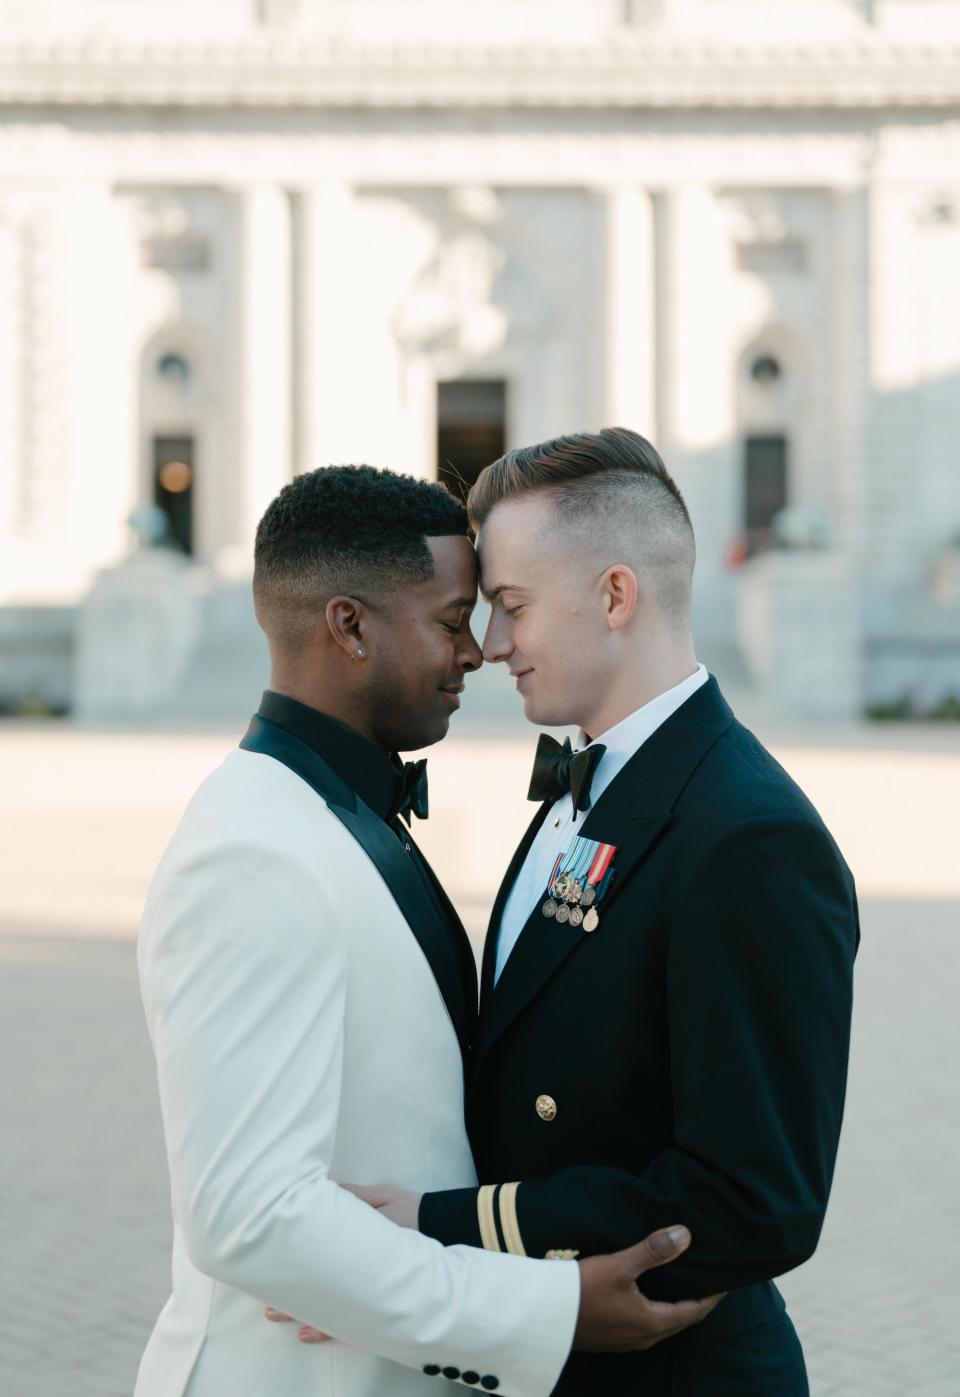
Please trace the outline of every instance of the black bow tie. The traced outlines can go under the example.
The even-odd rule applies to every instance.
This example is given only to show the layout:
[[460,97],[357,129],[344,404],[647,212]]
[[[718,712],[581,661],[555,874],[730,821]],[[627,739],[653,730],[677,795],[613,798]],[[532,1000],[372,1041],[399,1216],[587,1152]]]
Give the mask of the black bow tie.
[[590,788],[595,770],[606,749],[603,745],[596,744],[574,754],[569,738],[561,744],[548,735],[542,734],[539,739],[529,791],[528,799],[537,801],[554,800],[569,792],[572,796],[575,813],[590,809]]
[[421,759],[415,762],[404,762],[401,773],[401,781],[393,817],[402,816],[409,826],[411,812],[422,820],[427,819],[429,811],[428,794],[427,759]]

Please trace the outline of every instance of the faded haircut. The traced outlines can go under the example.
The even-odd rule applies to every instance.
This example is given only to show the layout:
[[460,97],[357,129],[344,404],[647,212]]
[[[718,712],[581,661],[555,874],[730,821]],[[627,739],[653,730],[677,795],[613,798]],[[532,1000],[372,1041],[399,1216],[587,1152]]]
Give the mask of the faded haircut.
[[435,572],[427,538],[468,534],[466,509],[443,485],[362,464],[323,467],[295,477],[270,504],[259,523],[255,540],[253,592],[257,621],[269,637],[287,649],[300,645],[331,597],[342,594],[382,600],[400,589],[430,580]]
[[574,433],[507,453],[482,471],[467,500],[471,526],[478,532],[498,503],[538,493],[552,503],[556,526],[579,539],[581,552],[588,546],[591,557],[607,566],[619,561],[635,567],[655,593],[664,611],[677,621],[689,618],[691,582],[696,558],[694,533],[684,498],[653,444],[632,430],[616,427],[593,433]]

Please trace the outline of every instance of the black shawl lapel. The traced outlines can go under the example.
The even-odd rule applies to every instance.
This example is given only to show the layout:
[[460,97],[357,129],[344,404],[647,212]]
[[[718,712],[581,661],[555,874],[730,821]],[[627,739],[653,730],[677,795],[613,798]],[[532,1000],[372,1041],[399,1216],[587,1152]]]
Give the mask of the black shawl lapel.
[[490,919],[484,946],[481,980],[481,1002],[493,992],[497,944],[501,920],[507,899],[532,844],[552,806],[552,802],[544,802],[536,812],[513,856],[499,888]]
[[[591,809],[579,833],[587,838],[616,845],[613,879],[599,907],[602,927],[612,905],[670,820],[671,809],[704,756],[735,719],[712,677],[640,748]],[[484,1057],[501,1034],[541,990],[568,956],[592,939],[583,930],[542,917],[539,908],[534,908],[494,990],[484,990],[474,1071],[478,1072]],[[515,859],[510,868],[514,877],[523,860]]]
[[276,725],[255,715],[240,745],[242,749],[270,756],[290,769],[316,791],[369,856],[387,886],[428,961],[452,1021],[466,1062],[475,1018],[475,978],[466,985],[454,938],[443,924],[418,873],[393,832],[309,746]]
[[420,858],[420,864],[443,910],[462,968],[462,977],[470,1011],[471,1026],[475,1028],[478,994],[478,984],[476,958],[473,946],[458,913],[427,859],[408,832],[406,839],[416,847]]

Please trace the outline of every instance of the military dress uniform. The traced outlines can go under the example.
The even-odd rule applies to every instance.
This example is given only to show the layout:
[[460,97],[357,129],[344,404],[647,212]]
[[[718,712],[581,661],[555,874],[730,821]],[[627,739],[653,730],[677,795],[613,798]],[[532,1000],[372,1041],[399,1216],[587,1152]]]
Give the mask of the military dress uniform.
[[[795,1397],[808,1391],[801,1349],[773,1278],[811,1257],[820,1233],[834,1169],[846,1084],[854,956],[860,935],[854,884],[843,858],[813,806],[761,744],[735,720],[714,679],[701,671],[630,719],[606,735],[579,754],[553,753],[568,794],[542,803],[507,872],[494,907],[483,962],[478,1036],[467,1100],[468,1127],[480,1185],[425,1193],[420,1210],[420,1230],[433,1237],[527,1257],[581,1258],[629,1245],[661,1226],[682,1222],[692,1230],[693,1246],[673,1264],[643,1275],[644,1293],[669,1300],[730,1292],[706,1321],[647,1351],[623,1355],[572,1354],[555,1391],[563,1396]],[[505,915],[521,901],[518,936]]]

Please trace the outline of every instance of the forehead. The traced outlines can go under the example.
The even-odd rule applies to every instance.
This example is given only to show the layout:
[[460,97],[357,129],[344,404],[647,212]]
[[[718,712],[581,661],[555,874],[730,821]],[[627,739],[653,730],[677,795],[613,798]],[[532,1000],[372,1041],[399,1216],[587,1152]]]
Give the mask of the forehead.
[[541,496],[529,496],[505,501],[495,506],[481,529],[478,541],[482,588],[488,595],[505,586],[532,587],[557,571],[552,565],[552,550],[548,545],[553,503]]
[[437,600],[475,599],[478,579],[478,565],[476,552],[470,540],[464,534],[447,537],[427,537],[427,544],[434,561],[434,577],[425,585]]

